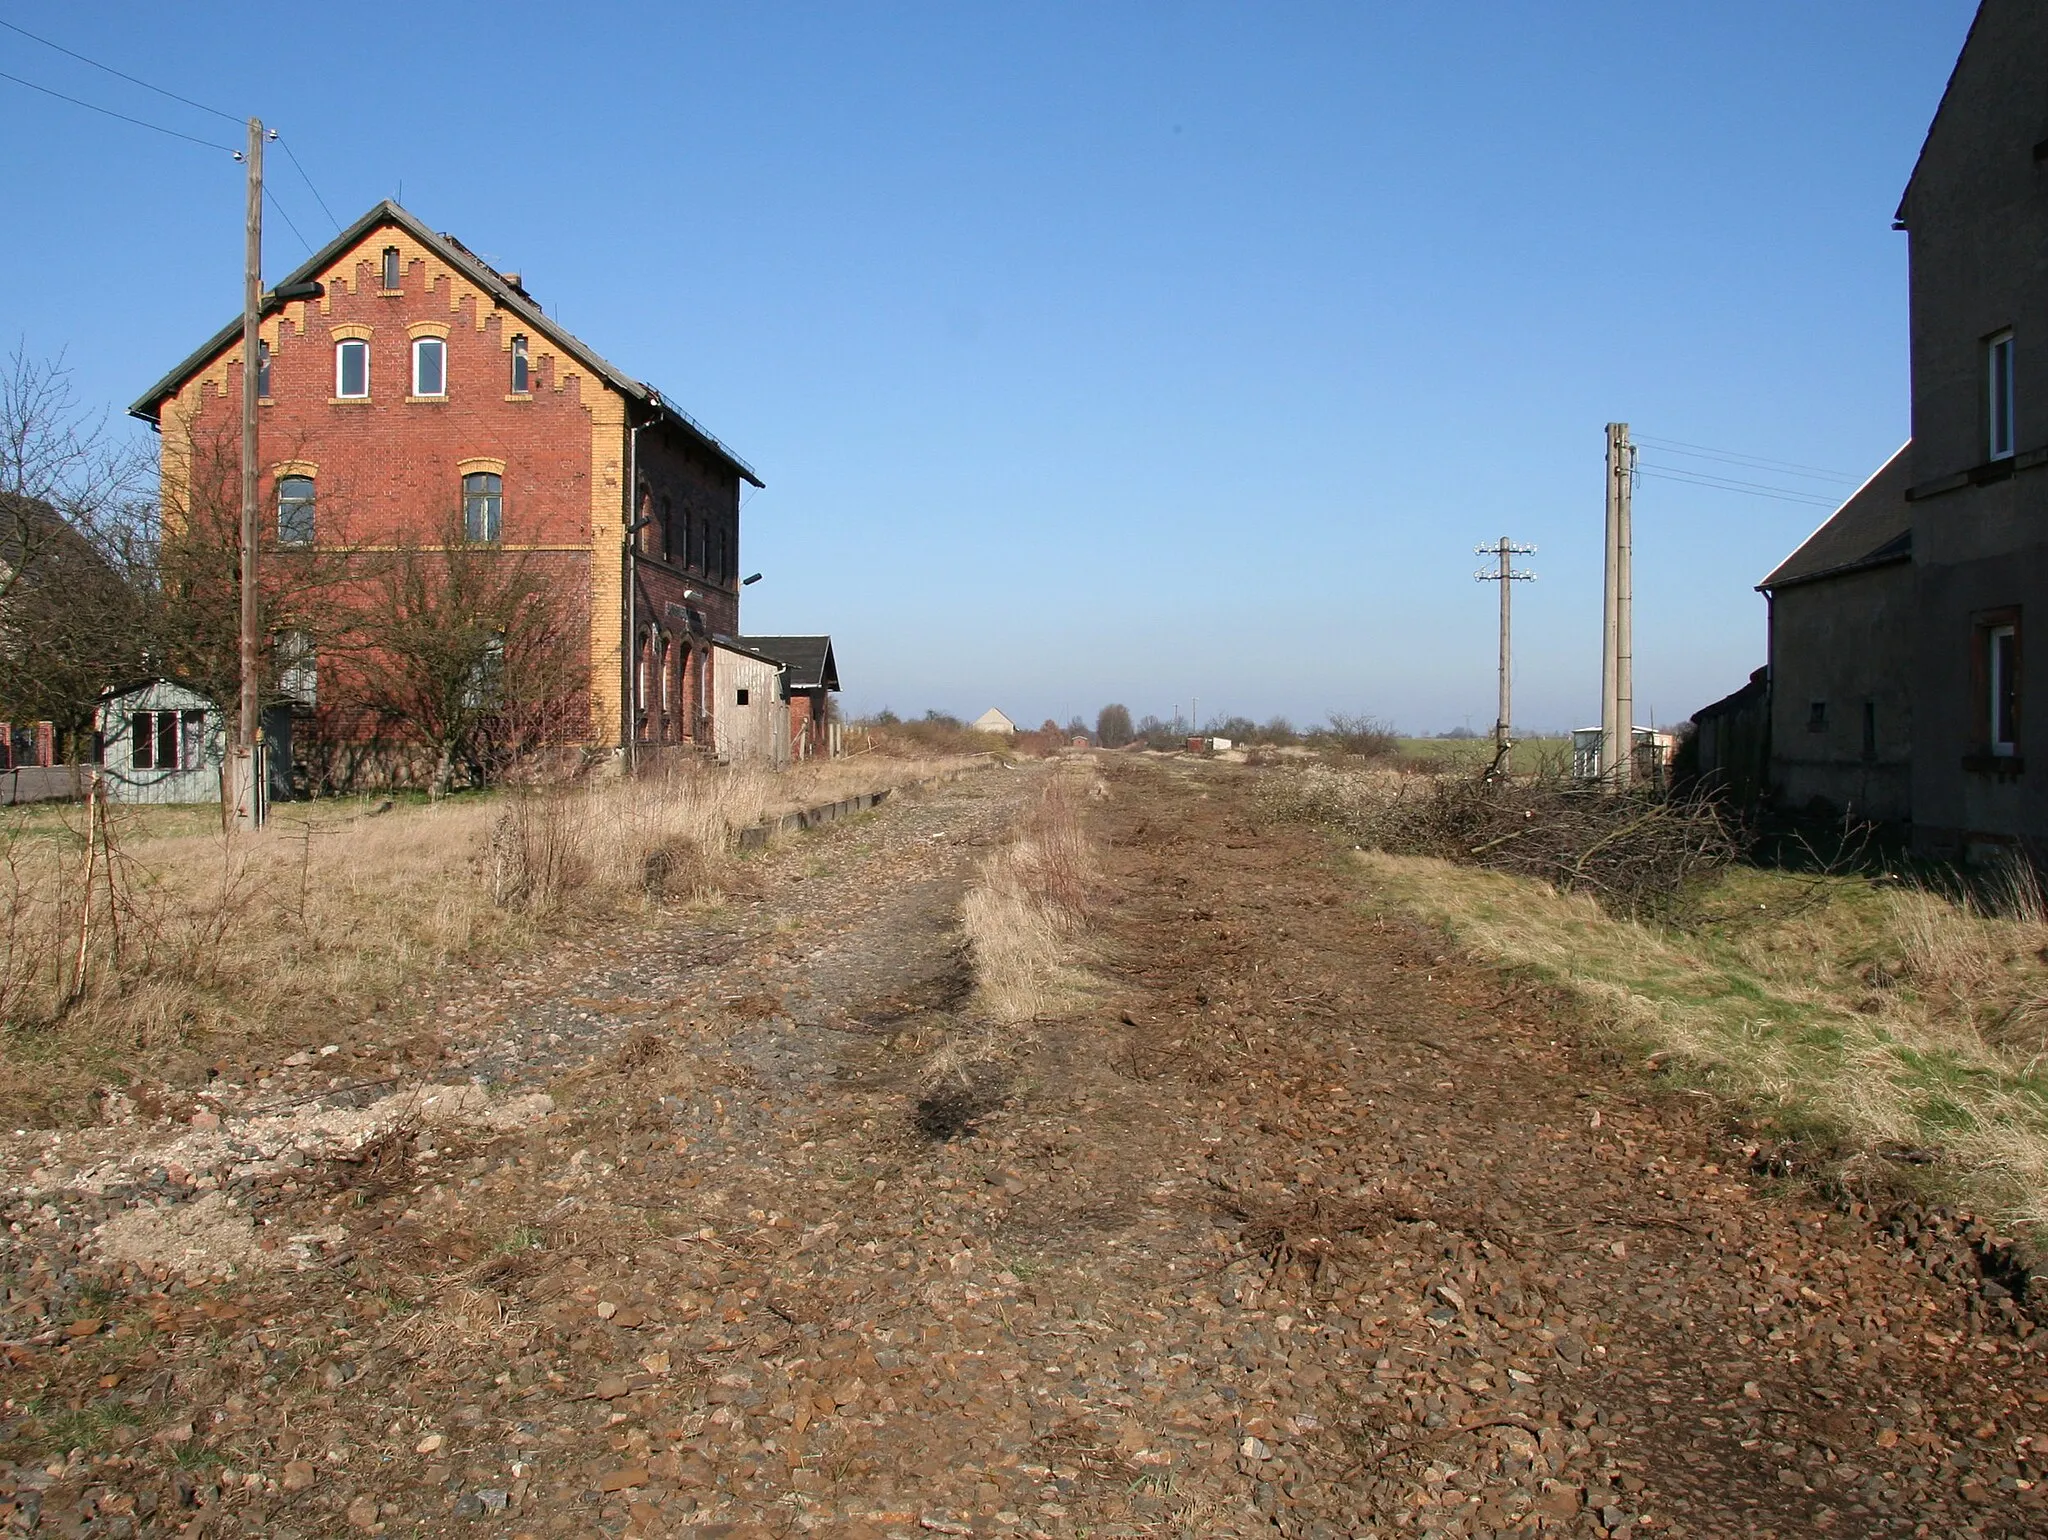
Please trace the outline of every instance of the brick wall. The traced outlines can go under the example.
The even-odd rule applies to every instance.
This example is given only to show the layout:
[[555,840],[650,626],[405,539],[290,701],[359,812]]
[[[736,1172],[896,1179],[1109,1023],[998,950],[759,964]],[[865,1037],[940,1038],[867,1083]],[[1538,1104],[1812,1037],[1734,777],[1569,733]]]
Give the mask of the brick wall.
[[[401,539],[429,543],[460,529],[463,473],[485,470],[502,476],[501,544],[561,565],[563,592],[575,595],[589,637],[590,736],[614,742],[624,719],[623,600],[627,404],[624,397],[510,312],[437,251],[390,226],[373,232],[317,276],[327,289],[321,300],[293,302],[265,320],[260,331],[270,350],[270,391],[259,411],[267,533],[276,534],[276,479],[287,474],[312,475],[317,487],[317,540],[375,549]],[[677,435],[653,428],[640,434],[642,478],[671,523],[643,535],[641,625],[677,632],[669,708],[653,731],[671,741],[694,736],[703,652],[668,619],[667,605],[689,603],[712,632],[737,630],[737,479]],[[195,373],[162,407],[165,496],[171,518],[188,497],[194,444],[232,443],[239,409],[242,365],[237,341]],[[412,347],[423,334],[446,341],[446,395],[431,400],[412,397]],[[362,339],[369,347],[369,396],[362,401],[337,398],[336,347],[342,339]],[[511,391],[514,337],[527,335],[528,390]],[[401,277],[397,290],[383,289],[381,255],[386,246],[398,248]],[[722,535],[724,569],[715,568]]]

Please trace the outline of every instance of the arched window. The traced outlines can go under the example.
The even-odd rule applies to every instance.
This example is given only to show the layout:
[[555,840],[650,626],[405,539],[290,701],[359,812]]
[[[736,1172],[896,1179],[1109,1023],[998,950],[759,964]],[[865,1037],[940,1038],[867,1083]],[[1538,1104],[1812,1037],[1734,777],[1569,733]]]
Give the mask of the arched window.
[[385,292],[398,291],[401,287],[401,265],[399,250],[395,246],[384,248],[381,261],[381,287]]
[[464,475],[462,479],[466,538],[471,542],[494,543],[500,539],[502,503],[502,477],[494,472],[475,472]]
[[336,395],[341,398],[354,399],[367,398],[370,393],[370,357],[368,341],[361,339],[346,339],[336,345]]
[[666,494],[659,498],[658,538],[660,555],[665,560],[672,560],[674,556],[673,513],[671,500]]
[[439,397],[446,395],[446,342],[438,337],[420,337],[413,342],[413,379],[412,394],[416,397]]
[[672,714],[674,697],[673,683],[675,644],[670,640],[664,641],[661,652],[660,679],[660,706],[665,719]]
[[515,394],[528,394],[530,387],[530,368],[527,336],[520,334],[513,337],[511,344],[510,391]]
[[281,545],[311,546],[315,539],[315,482],[312,477],[301,475],[287,475],[278,480],[278,540]]

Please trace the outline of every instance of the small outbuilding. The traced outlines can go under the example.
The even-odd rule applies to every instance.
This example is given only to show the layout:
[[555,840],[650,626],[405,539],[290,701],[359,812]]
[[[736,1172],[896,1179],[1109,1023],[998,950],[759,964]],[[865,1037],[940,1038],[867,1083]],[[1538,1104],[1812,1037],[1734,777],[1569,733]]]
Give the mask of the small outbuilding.
[[751,636],[734,638],[741,646],[785,665],[781,683],[788,706],[789,756],[795,760],[839,756],[842,751],[841,725],[833,716],[827,696],[841,689],[830,635],[807,636]]
[[222,773],[227,743],[224,717],[216,703],[187,686],[166,678],[106,692],[96,709],[94,721],[107,797],[112,802],[152,804],[219,803],[222,793]]
[[974,731],[1009,737],[1015,735],[1018,731],[1016,723],[998,709],[991,708],[969,724]]
[[713,688],[716,702],[713,713],[716,756],[721,762],[779,769],[788,766],[790,753],[790,717],[784,698],[785,664],[746,641],[733,636],[716,636],[712,643]]

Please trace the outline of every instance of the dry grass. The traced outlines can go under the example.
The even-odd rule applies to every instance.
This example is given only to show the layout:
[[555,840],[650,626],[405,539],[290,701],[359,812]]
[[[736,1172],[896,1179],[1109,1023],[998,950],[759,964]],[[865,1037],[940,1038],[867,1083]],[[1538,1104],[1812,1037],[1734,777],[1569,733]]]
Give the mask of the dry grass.
[[1403,907],[1445,927],[1466,949],[1557,983],[1589,1003],[1621,1040],[1716,1092],[1755,1109],[1789,1135],[1831,1143],[1854,1165],[1882,1161],[1886,1150],[1936,1156],[1924,1174],[1990,1213],[2033,1228],[2048,1225],[2048,916],[2030,877],[2014,877],[1990,904],[1898,882],[1736,869],[1710,891],[1698,921],[1680,929],[1615,918],[1585,895],[1566,894],[1533,880],[1424,858],[1361,852],[1356,857],[1376,888]]
[[409,1010],[424,984],[451,966],[529,947],[555,927],[715,891],[732,859],[732,831],[774,814],[916,780],[951,767],[945,760],[871,760],[804,765],[785,773],[691,768],[644,778],[403,805],[325,802],[283,808],[260,835],[222,836],[215,809],[111,808],[103,828],[81,807],[17,809],[0,822],[0,1113],[14,1123],[68,1121],[88,1114],[96,1087],[143,1078],[185,1079],[209,1058],[348,1040],[353,1028],[402,1001]]
[[982,863],[976,883],[962,904],[962,919],[976,980],[976,1014],[997,1025],[1027,1022],[1055,1012],[1071,999],[1080,977],[1068,961],[1073,939],[1083,926],[1099,879],[1094,854],[1079,819],[1082,800],[1105,792],[1091,760],[1063,762],[1025,816],[1012,842]]

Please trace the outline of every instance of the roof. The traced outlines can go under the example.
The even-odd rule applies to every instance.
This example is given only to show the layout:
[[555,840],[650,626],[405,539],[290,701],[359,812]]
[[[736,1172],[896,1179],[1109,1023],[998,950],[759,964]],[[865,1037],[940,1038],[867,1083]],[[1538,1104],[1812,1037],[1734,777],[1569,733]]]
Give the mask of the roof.
[[1748,682],[1738,689],[1694,713],[1690,720],[1696,724],[1746,709],[1765,696],[1769,688],[1769,668],[1765,666],[1753,670]]
[[44,500],[19,494],[0,492],[0,570],[21,569],[26,555],[45,566],[54,561],[78,563],[61,572],[57,580],[74,585],[105,579],[117,584],[122,581],[102,553],[56,507]]
[[756,645],[758,639],[742,638],[724,634],[714,634],[711,639],[714,647],[755,659],[784,670],[787,666],[784,660],[765,651]]
[[1016,731],[1016,723],[998,709],[992,707],[973,722],[971,726],[978,729],[994,728],[999,726],[1003,730]]
[[830,635],[812,636],[747,636],[733,639],[760,653],[781,661],[789,670],[788,687],[797,690],[822,690],[835,691],[840,689]]
[[[552,341],[647,412],[651,418],[679,431],[757,488],[764,484],[754,470],[693,419],[666,401],[657,389],[621,371],[546,316],[525,291],[486,264],[453,237],[428,229],[416,216],[391,200],[382,200],[272,288],[310,281],[379,227],[396,226],[438,254],[492,296],[494,302]],[[130,415],[158,425],[162,403],[225,347],[240,337],[242,322],[237,317],[163,377],[130,407]]]
[[1983,19],[1989,0],[1984,0],[1975,12],[1930,123],[1894,216],[1894,228],[1905,228],[1913,187],[1944,114],[1957,91],[1965,57]]
[[1757,587],[1764,592],[1911,559],[1911,515],[1906,495],[1909,484],[1909,441],[1875,473]]
[[0,569],[18,568],[30,538],[62,540],[67,532],[76,537],[54,507],[46,501],[18,494],[0,492]]

